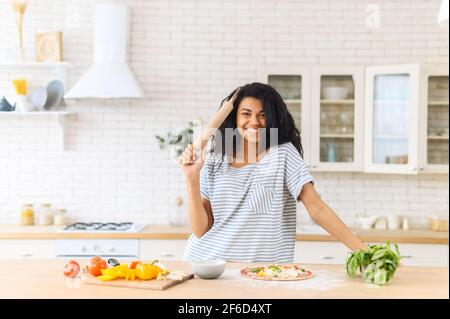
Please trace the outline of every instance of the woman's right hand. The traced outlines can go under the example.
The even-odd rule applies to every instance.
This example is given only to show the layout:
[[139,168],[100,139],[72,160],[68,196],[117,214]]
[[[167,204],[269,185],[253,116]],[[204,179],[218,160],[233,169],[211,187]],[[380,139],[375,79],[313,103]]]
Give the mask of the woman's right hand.
[[195,179],[199,178],[201,169],[203,165],[204,161],[204,156],[203,151],[199,159],[195,153],[193,144],[189,144],[186,148],[183,153],[178,159],[179,165],[184,174],[186,178],[191,179],[195,178]]

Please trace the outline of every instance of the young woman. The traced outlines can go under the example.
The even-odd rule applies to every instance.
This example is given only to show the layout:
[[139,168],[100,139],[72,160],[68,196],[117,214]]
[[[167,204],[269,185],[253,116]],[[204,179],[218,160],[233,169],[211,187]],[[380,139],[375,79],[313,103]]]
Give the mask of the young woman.
[[[313,180],[303,160],[303,151],[299,132],[279,93],[269,85],[258,83],[250,83],[232,92],[222,103],[233,103],[233,109],[210,142],[206,156],[196,156],[191,143],[179,158],[180,166],[186,178],[189,207],[189,218],[193,233],[189,239],[183,259],[187,260],[206,259],[220,259],[231,261],[293,263],[296,226],[296,202],[301,201],[314,221],[352,250],[365,249],[365,245],[348,229],[338,217],[320,198],[314,189]],[[186,161],[194,164],[185,165]]]

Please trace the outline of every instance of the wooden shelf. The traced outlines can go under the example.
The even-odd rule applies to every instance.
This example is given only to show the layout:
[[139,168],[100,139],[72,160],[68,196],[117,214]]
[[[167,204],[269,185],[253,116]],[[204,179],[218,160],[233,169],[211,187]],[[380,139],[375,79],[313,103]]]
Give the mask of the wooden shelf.
[[51,116],[56,119],[61,131],[61,146],[62,150],[66,150],[66,133],[67,121],[68,117],[76,117],[77,113],[65,111],[46,111],[24,112],[19,112],[15,111],[13,112],[0,112],[0,118],[27,117],[33,118],[47,116]]
[[284,99],[284,102],[287,104],[301,104],[301,99]]
[[337,100],[325,99],[321,99],[320,102],[322,104],[354,104],[354,99],[347,99]]
[[431,106],[447,106],[449,105],[449,101],[428,101],[428,105]]
[[435,140],[448,140],[449,138],[449,137],[447,134],[446,136],[440,135],[428,135],[428,139]]

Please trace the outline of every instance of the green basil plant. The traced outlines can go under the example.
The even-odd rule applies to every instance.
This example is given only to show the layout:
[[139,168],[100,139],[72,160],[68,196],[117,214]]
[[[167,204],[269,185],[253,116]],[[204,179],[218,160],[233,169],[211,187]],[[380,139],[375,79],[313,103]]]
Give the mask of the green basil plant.
[[362,274],[364,282],[379,285],[384,285],[392,279],[399,265],[401,257],[397,244],[394,244],[395,250],[392,249],[388,240],[385,244],[378,245],[374,244],[368,245],[368,250],[360,250],[349,253],[346,262],[346,269],[348,277],[354,277],[359,269]]

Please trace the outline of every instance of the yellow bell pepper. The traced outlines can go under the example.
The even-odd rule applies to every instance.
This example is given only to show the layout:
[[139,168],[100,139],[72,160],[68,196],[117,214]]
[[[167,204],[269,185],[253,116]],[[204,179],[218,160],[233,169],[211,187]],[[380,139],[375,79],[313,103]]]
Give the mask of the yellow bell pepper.
[[127,280],[134,280],[135,278],[135,273],[133,269],[129,269],[127,264],[120,264],[122,265],[115,266],[111,268],[103,269],[101,270],[102,276],[99,277],[99,279],[104,281],[109,280],[113,280],[119,278],[123,278]]
[[137,264],[135,269],[128,268],[128,264],[122,264],[115,266],[111,268],[101,269],[101,276],[96,277],[103,281],[107,281],[112,280],[123,278],[126,280],[134,280],[137,278],[144,280],[149,280],[158,278],[163,279],[160,277],[167,274],[169,271],[153,264],[157,261],[153,261],[151,264],[141,263]]
[[133,269],[129,269],[129,270],[126,275],[125,278],[125,280],[135,280],[136,276],[135,274],[135,270]]
[[103,281],[108,281],[113,280],[117,278],[117,275],[113,274],[105,274],[103,275],[97,277],[97,278]]
[[136,277],[143,280],[148,280],[155,279],[159,276],[157,275],[163,271],[160,267],[150,264],[140,263],[136,266],[135,273]]

